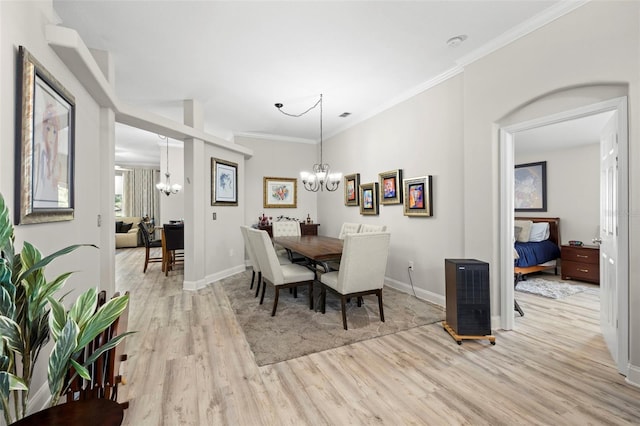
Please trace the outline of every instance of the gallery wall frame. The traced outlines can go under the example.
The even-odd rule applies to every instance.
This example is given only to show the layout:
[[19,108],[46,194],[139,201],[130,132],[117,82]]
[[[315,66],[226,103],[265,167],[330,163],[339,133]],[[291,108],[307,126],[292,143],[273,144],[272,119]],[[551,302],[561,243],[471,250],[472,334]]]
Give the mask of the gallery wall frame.
[[402,169],[398,169],[378,174],[379,178],[380,196],[379,194],[380,204],[384,205],[395,204],[401,204],[403,199],[402,194]]
[[359,188],[360,195],[360,215],[378,215],[379,209],[379,202],[378,197],[379,193],[378,184],[376,181],[371,183],[361,184]]
[[263,208],[297,208],[297,178],[272,177],[263,177]]
[[16,134],[16,224],[29,224],[72,220],[74,216],[74,200],[75,194],[74,175],[75,121],[75,97],[49,72],[32,56],[24,46],[18,46],[17,118],[19,125]]
[[547,212],[547,189],[546,166],[546,161],[537,162],[515,165],[514,176],[514,204],[516,212]]
[[359,206],[359,202],[360,198],[359,195],[360,177],[360,173],[356,173],[344,176],[344,202],[345,206]]
[[236,163],[217,158],[211,157],[211,206],[238,206],[238,164]]
[[433,215],[432,188],[432,178],[432,175],[403,179],[404,211],[404,215],[408,216],[423,217],[430,217]]

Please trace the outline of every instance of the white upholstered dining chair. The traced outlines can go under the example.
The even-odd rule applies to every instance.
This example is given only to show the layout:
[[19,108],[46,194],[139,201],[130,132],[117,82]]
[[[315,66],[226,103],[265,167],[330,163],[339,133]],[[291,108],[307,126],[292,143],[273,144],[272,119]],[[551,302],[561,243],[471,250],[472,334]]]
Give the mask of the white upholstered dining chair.
[[362,224],[359,230],[360,233],[382,232],[385,232],[387,227],[385,226],[387,225],[378,225],[366,224]]
[[345,235],[351,233],[356,233],[360,232],[361,224],[355,223],[351,223],[345,222],[344,224],[343,222],[338,238],[340,239],[344,239]]
[[385,232],[369,233],[347,234],[345,237],[343,250],[339,270],[321,274],[320,281],[322,285],[321,294],[321,300],[322,312],[325,312],[326,293],[328,289],[338,294],[341,299],[342,316],[344,329],[347,330],[346,304],[347,298],[358,297],[358,306],[360,306],[363,295],[377,294],[379,308],[380,320],[384,323],[384,316],[382,295],[389,248],[390,234]]
[[263,303],[267,281],[274,286],[275,291],[274,302],[271,316],[275,316],[279,297],[279,290],[282,288],[295,288],[302,285],[307,285],[309,293],[309,303],[310,309],[313,309],[313,283],[315,279],[315,273],[304,266],[296,264],[280,264],[274,248],[266,231],[259,230],[248,228],[247,231],[248,236],[256,255],[262,274],[263,286],[260,300],[260,304]]
[[[296,221],[279,221],[272,223],[272,233],[273,237],[301,236],[301,231],[300,224]],[[292,263],[299,263],[306,262],[305,258],[287,249],[282,248],[276,244],[276,250],[280,256],[281,255],[285,254]]]
[[[251,229],[250,227],[245,225],[241,225],[240,227],[244,242],[247,253],[249,257],[249,262],[252,269],[252,278],[250,286],[250,290],[253,288],[256,275],[258,276],[255,297],[259,296],[259,292],[262,281],[262,275],[259,263],[256,256],[255,251],[249,239],[247,229]],[[280,264],[289,264],[291,263],[285,254],[284,256],[278,256],[278,260]]]

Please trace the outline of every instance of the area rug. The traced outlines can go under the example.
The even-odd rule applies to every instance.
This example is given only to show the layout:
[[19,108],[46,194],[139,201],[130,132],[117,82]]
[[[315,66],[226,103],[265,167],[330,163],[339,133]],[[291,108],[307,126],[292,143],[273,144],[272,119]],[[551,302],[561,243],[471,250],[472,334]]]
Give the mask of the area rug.
[[551,281],[538,278],[528,278],[527,280],[521,281],[516,285],[515,290],[522,292],[530,293],[550,298],[558,299],[562,298],[586,291],[592,288],[581,285],[568,283],[560,281]]
[[[281,290],[276,316],[270,316],[274,298],[274,288],[268,284],[263,305],[259,305],[259,298],[254,298],[255,290],[250,290],[251,272],[244,272],[223,280],[222,285],[237,319],[241,326],[252,351],[257,365],[261,366],[275,363],[377,337],[444,320],[444,309],[440,306],[429,303],[388,287],[383,289],[383,301],[385,322],[380,322],[377,296],[365,296],[361,308],[353,298],[347,306],[348,331],[343,329],[340,302],[336,295],[327,294],[326,305],[326,314],[309,309],[307,289],[299,288],[297,299],[287,289]],[[319,301],[320,288],[318,284],[314,288],[314,304]]]

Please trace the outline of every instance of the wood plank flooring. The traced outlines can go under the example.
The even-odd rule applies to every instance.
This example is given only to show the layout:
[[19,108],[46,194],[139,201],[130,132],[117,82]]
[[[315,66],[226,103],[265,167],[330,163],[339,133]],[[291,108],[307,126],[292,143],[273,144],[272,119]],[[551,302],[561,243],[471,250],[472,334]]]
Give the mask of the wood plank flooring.
[[[120,401],[130,400],[123,425],[399,425],[498,425],[531,424],[539,425],[640,424],[640,389],[628,385],[616,371],[599,330],[598,296],[583,292],[558,301],[517,292],[517,298],[525,313],[525,317],[516,316],[516,331],[495,333],[497,345],[492,346],[486,341],[465,341],[460,347],[438,323],[259,368],[220,286],[214,283],[195,293],[181,290],[182,270],[172,271],[167,278],[161,273],[159,264],[151,264],[146,274],[142,274],[144,249],[121,249],[116,256],[118,290],[131,292],[129,329],[139,331],[126,341],[129,358],[122,366],[128,384],[120,389]],[[249,292],[250,273],[245,273]]]

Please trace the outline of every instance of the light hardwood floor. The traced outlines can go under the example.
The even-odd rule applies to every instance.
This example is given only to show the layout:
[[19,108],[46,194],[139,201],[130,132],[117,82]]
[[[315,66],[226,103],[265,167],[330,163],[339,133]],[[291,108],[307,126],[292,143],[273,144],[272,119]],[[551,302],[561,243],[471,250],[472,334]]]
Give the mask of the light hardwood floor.
[[599,332],[598,299],[593,294],[581,293],[558,301],[517,292],[517,298],[525,313],[524,317],[516,316],[516,331],[495,333],[497,344],[493,347],[486,341],[466,341],[460,347],[437,323],[268,366],[258,367],[220,285],[214,283],[197,292],[181,291],[182,270],[174,271],[167,278],[160,271],[160,264],[151,264],[146,274],[142,273],[144,249],[124,249],[116,252],[118,290],[131,292],[129,329],[139,331],[126,342],[129,359],[123,365],[128,384],[120,389],[120,400],[130,400],[123,425],[361,425],[380,424],[447,425],[451,424],[482,425],[537,424],[541,425],[640,424],[640,389],[628,385],[616,371]]

